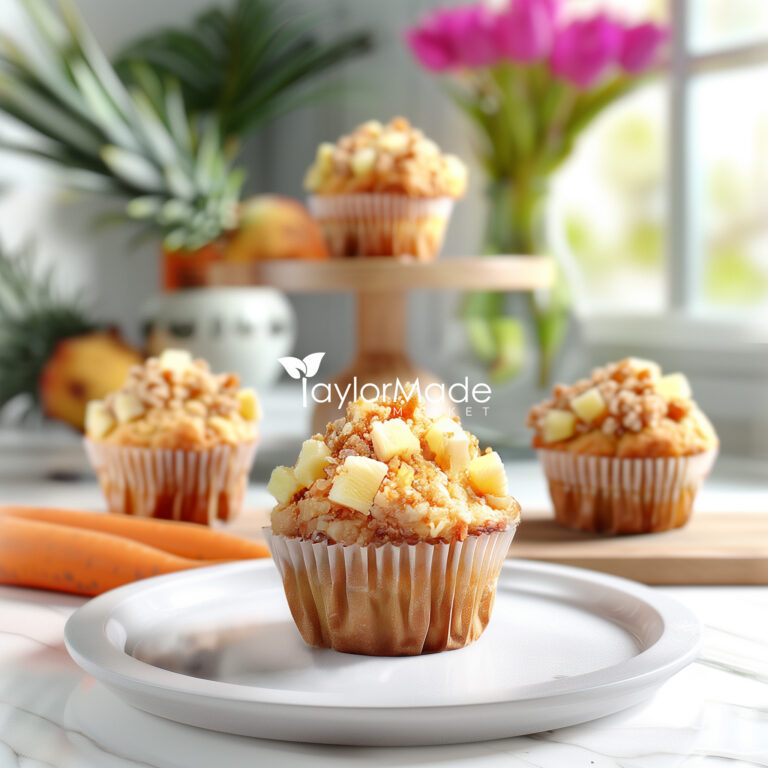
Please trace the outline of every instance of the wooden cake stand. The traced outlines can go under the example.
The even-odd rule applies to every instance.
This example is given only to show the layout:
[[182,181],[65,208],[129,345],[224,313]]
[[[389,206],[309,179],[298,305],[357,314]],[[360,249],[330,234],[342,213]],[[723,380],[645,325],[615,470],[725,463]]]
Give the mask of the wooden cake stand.
[[[357,356],[352,364],[329,383],[339,385],[342,391],[357,377],[358,386],[368,383],[379,385],[399,379],[403,383],[418,379],[423,388],[439,379],[413,363],[408,357],[407,292],[413,290],[480,290],[525,291],[551,287],[555,278],[555,264],[546,257],[514,256],[492,256],[479,258],[458,258],[421,262],[388,257],[316,261],[291,260],[242,263],[217,262],[208,268],[208,284],[219,286],[267,285],[291,293],[352,292],[357,295]],[[313,431],[324,431],[326,423],[342,415],[335,402],[316,406],[313,416]],[[433,411],[451,411],[450,404],[433,404]]]

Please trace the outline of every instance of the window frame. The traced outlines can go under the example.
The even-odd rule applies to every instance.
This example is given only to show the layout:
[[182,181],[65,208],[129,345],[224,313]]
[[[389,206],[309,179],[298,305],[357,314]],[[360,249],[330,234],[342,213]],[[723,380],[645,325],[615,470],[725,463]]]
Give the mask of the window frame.
[[739,69],[768,64],[768,43],[748,43],[734,45],[708,52],[696,52],[692,50],[691,20],[692,0],[670,0],[671,54],[669,66],[669,140],[668,209],[669,213],[666,262],[667,292],[666,308],[669,313],[697,316],[701,305],[701,291],[704,262],[701,242],[697,241],[695,219],[691,190],[695,182],[696,163],[692,157],[692,112],[691,93],[694,82],[702,74]]
[[[699,75],[768,64],[768,43],[734,45],[713,51],[697,52],[691,49],[690,16],[695,0],[669,0],[672,32],[668,79],[668,150],[667,207],[668,215],[665,269],[666,288],[662,309],[645,314],[593,313],[579,318],[587,364],[596,365],[631,354],[657,360],[665,370],[684,370],[691,379],[700,405],[715,421],[725,452],[757,460],[763,472],[768,455],[768,308],[717,312],[703,309],[702,288],[705,260],[693,197],[698,166],[693,152],[692,87]],[[568,255],[569,251],[558,226],[552,226],[554,252]]]
[[[668,115],[667,233],[665,251],[665,293],[662,308],[658,311],[633,315],[610,312],[587,313],[581,320],[587,345],[601,347],[623,343],[629,346],[651,348],[656,345],[690,351],[699,349],[709,357],[713,351],[741,350],[744,355],[768,355],[768,305],[763,316],[756,324],[754,315],[761,310],[702,310],[702,286],[705,261],[692,191],[695,187],[697,166],[693,153],[692,88],[697,78],[703,74],[768,65],[768,43],[744,43],[704,52],[692,51],[690,15],[695,0],[670,0],[671,51],[667,69]],[[768,369],[760,362],[747,361],[738,368],[752,371],[764,380],[768,380]],[[567,253],[568,248],[558,227],[551,227],[556,252]],[[571,264],[566,264],[568,271],[576,268]]]

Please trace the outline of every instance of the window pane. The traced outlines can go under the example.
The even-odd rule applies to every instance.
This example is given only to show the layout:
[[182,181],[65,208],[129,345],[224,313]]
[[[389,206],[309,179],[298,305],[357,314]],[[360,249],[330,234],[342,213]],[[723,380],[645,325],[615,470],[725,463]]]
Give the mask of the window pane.
[[641,22],[649,20],[660,22],[669,22],[669,0],[565,0],[561,7],[561,11],[565,19],[590,16],[603,11],[627,22]]
[[768,92],[768,66],[755,69],[704,76],[693,83],[692,164],[694,203],[692,245],[703,254],[702,299],[711,307],[752,307],[768,301],[768,102],[760,95]]
[[696,52],[710,51],[748,43],[755,43],[763,40],[768,43],[768,2],[764,0],[688,0],[690,8],[690,40],[692,49]]
[[609,312],[650,312],[663,310],[665,296],[666,148],[667,90],[660,82],[645,87],[612,107],[596,121],[579,143],[576,152],[556,179],[554,210],[556,225],[563,229],[573,267],[574,294],[578,307],[587,314]]

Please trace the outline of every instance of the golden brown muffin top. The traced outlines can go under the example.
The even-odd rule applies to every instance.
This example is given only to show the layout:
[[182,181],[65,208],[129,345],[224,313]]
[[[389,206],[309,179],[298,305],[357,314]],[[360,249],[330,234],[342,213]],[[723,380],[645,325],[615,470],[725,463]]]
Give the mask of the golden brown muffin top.
[[260,416],[259,402],[253,389],[240,389],[240,379],[234,374],[212,374],[207,363],[202,359],[193,360],[188,352],[180,350],[167,350],[159,356],[147,359],[144,364],[132,367],[123,387],[102,400],[90,401],[86,415],[86,434],[89,439],[118,445],[177,450],[204,450],[220,444],[233,444],[255,440],[257,436],[256,424]]
[[659,457],[688,455],[702,452],[717,446],[718,440],[713,428],[691,397],[691,389],[686,377],[680,373],[663,375],[657,363],[635,358],[628,358],[594,370],[589,378],[580,380],[571,385],[556,384],[551,397],[530,410],[526,424],[534,430],[533,447],[567,451],[587,455],[629,457]]
[[307,191],[320,195],[371,193],[407,195],[414,198],[461,197],[466,190],[467,167],[456,155],[442,154],[437,145],[402,117],[396,117],[386,125],[374,120],[361,124],[350,134],[342,136],[336,143],[323,143],[319,145],[314,163],[308,169],[304,183]]
[[506,529],[519,521],[520,506],[509,494],[506,475],[499,455],[489,449],[481,452],[476,438],[463,430],[458,421],[448,417],[428,418],[416,394],[410,397],[383,398],[370,402],[362,399],[348,405],[346,416],[328,425],[325,435],[316,435],[304,443],[295,467],[276,467],[268,488],[278,501],[272,512],[272,532],[294,538],[345,544],[367,544],[461,541],[468,536]]

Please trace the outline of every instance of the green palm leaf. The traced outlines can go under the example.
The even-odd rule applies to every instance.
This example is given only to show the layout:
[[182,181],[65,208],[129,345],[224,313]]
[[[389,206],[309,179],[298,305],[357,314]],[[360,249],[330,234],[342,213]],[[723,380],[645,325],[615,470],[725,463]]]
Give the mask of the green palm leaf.
[[328,41],[319,38],[315,32],[324,19],[318,14],[297,14],[274,0],[236,0],[226,11],[218,8],[207,11],[195,19],[189,29],[164,29],[137,41],[123,52],[117,63],[117,70],[126,81],[136,81],[135,62],[145,62],[162,75],[170,75],[180,83],[186,103],[192,111],[217,113],[223,136],[242,135],[292,107],[280,108],[283,100],[296,104],[295,90],[300,89],[312,95],[321,76],[341,63],[369,50],[373,41],[368,34],[360,32],[342,35]]

